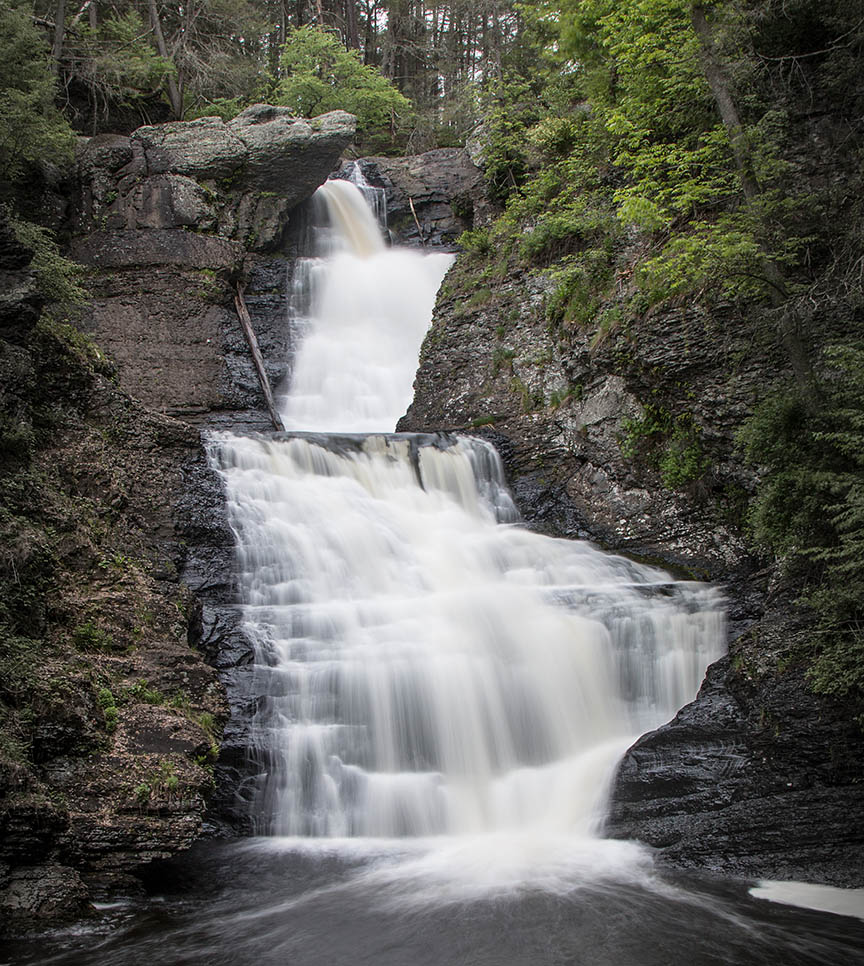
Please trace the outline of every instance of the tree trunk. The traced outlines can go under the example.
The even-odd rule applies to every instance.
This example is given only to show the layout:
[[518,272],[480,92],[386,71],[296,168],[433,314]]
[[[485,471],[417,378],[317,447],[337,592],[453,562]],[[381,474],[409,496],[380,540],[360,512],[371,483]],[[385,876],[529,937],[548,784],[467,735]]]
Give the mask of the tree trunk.
[[59,74],[60,58],[62,51],[65,29],[65,0],[58,0],[55,13],[55,24],[52,48],[52,70],[55,75]]
[[[158,53],[168,64],[173,64],[166,45],[157,6],[156,0],[148,0],[148,4],[152,28]],[[177,120],[182,120],[183,114],[183,107],[182,96],[173,73],[169,73],[167,77],[167,86],[172,112]]]
[[[732,93],[731,82],[716,49],[711,26],[708,21],[704,5],[696,4],[691,11],[691,22],[699,42],[704,72],[726,131],[738,171],[742,192],[746,200],[752,203],[760,198],[762,190],[755,173],[752,156],[744,129]],[[809,354],[800,332],[798,312],[790,296],[785,273],[764,245],[759,268],[767,284],[768,294],[778,318],[777,327],[779,336],[799,383],[815,385]]]
[[244,298],[244,287],[238,282],[234,298],[235,306],[253,361],[256,372],[258,376],[265,402],[272,424],[277,431],[284,431],[284,426],[276,409],[270,384],[249,313]]
[[762,193],[755,175],[748,143],[731,91],[731,83],[724,67],[716,52],[711,27],[708,22],[704,6],[697,4],[691,9],[691,21],[700,45],[704,72],[728,136],[740,177],[743,192],[746,198],[752,201]]
[[345,0],[345,15],[346,37],[346,44],[349,49],[360,49],[357,9],[356,4],[356,0]]

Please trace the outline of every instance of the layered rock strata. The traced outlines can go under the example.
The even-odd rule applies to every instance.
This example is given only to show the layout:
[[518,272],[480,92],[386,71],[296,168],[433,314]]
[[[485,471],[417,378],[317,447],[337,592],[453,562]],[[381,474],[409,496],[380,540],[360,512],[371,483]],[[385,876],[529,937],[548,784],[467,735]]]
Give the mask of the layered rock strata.
[[16,617],[3,636],[3,720],[14,739],[0,746],[0,901],[4,926],[13,929],[81,914],[94,896],[136,889],[135,874],[151,861],[187,848],[202,833],[207,807],[225,770],[215,759],[227,714],[224,676],[239,714],[230,668],[250,659],[231,601],[233,538],[224,521],[222,486],[209,469],[199,430],[212,425],[267,428],[263,398],[233,305],[238,282],[243,288],[273,383],[283,377],[290,355],[284,313],[291,264],[284,256],[303,229],[302,203],[331,172],[354,133],[354,118],[339,111],[310,121],[293,119],[286,110],[258,104],[227,124],[215,118],[141,128],[128,137],[98,136],[81,146],[68,222],[70,255],[84,267],[90,300],[76,315],[76,330],[45,315],[29,252],[4,221],[0,226],[0,271],[6,284],[0,304],[0,383],[4,552],[0,564]]

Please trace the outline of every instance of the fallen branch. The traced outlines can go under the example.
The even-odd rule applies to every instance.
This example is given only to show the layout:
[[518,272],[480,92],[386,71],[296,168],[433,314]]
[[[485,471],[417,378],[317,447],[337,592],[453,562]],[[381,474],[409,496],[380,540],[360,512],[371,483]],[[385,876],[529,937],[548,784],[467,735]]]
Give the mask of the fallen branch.
[[260,350],[257,341],[248,310],[243,297],[244,287],[238,282],[234,298],[235,305],[262,389],[268,411],[274,427],[277,431],[284,431],[284,426],[275,408],[274,399]]
[[421,244],[425,244],[425,242],[422,229],[417,216],[414,204],[413,199],[409,197],[409,203],[416,227],[417,227],[420,240]]

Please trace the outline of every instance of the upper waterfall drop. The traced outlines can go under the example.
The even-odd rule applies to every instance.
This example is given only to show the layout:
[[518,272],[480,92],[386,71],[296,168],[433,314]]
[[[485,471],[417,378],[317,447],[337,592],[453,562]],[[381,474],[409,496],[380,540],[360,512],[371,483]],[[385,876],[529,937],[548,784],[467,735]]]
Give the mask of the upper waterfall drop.
[[326,257],[315,260],[301,276],[303,284],[309,283],[311,303],[308,326],[295,357],[289,391],[280,400],[282,420],[288,431],[349,432],[390,432],[410,404],[419,348],[431,320],[436,294],[454,256],[446,253],[427,254],[416,250],[385,246],[380,229],[358,186],[349,181],[335,180],[323,184],[314,197],[324,202],[331,225]]
[[348,181],[335,179],[322,184],[316,193],[325,203],[331,221],[338,231],[340,237],[346,244],[351,254],[362,257],[385,251],[385,246],[378,223],[358,187]]

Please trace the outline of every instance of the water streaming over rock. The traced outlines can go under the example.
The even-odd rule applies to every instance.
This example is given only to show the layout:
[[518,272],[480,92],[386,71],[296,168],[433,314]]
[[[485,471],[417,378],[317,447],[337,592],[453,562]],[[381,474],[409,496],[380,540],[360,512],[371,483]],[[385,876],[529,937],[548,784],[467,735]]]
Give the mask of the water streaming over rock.
[[322,189],[334,234],[310,275],[312,308],[282,408],[289,435],[270,438],[214,435],[211,456],[223,474],[237,547],[239,593],[256,656],[254,740],[259,772],[253,802],[256,826],[264,834],[323,837],[525,834],[588,835],[595,826],[611,766],[635,735],[664,721],[695,694],[706,666],[722,649],[723,621],[720,597],[708,587],[675,582],[665,573],[599,552],[588,544],[539,536],[520,526],[494,448],[477,438],[388,434],[408,404],[420,345],[449,256],[386,248],[359,191],[348,182],[331,182]]
[[[409,401],[418,335],[426,323],[413,303],[390,315],[328,316],[329,290],[343,288],[349,309],[354,282],[379,269],[368,289],[397,284],[413,296],[420,285],[395,274],[400,264],[434,290],[447,261],[399,251],[353,257],[329,228],[318,233],[322,257],[303,262],[290,300],[305,347],[284,405],[288,418],[314,432],[265,437],[213,436],[210,454],[224,476],[238,547],[238,593],[255,654],[254,760],[258,771],[251,803],[262,836],[244,842],[206,843],[179,859],[173,887],[169,868],[159,872],[159,895],[138,905],[114,904],[86,923],[24,945],[22,964],[67,966],[213,966],[361,966],[556,966],[586,962],[596,966],[825,966],[859,966],[864,938],[857,921],[768,906],[732,884],[689,876],[682,885],[659,871],[636,843],[607,841],[592,835],[614,759],[634,735],[668,717],[694,694],[706,664],[722,647],[722,613],[717,593],[578,543],[540,537],[520,526],[494,450],[482,441],[444,436],[333,435],[330,426],[390,429]],[[352,362],[351,318],[376,339],[364,359],[390,358],[393,367],[368,371]],[[412,356],[400,359],[392,344],[405,317],[414,328]],[[360,404],[327,378],[334,370],[358,379]],[[322,194],[352,190],[331,184]]]

